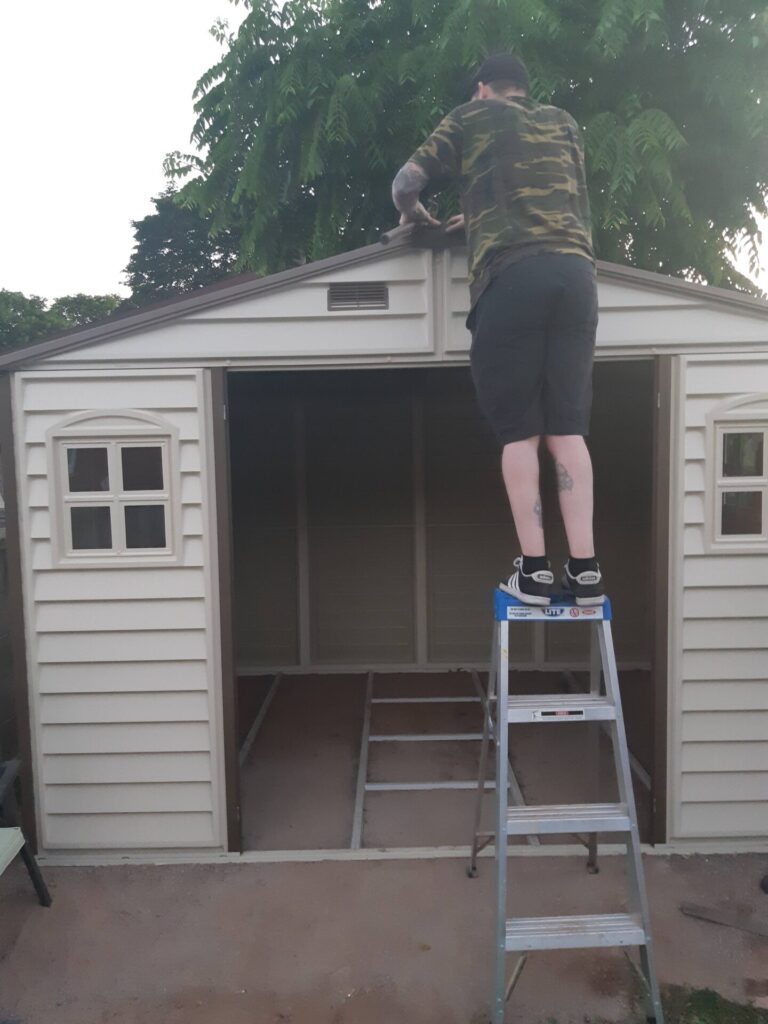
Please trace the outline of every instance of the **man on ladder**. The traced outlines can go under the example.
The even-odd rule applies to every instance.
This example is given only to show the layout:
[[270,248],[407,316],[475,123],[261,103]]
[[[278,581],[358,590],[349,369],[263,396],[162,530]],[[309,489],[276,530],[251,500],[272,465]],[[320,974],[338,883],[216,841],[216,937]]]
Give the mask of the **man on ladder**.
[[[472,350],[471,363],[479,404],[502,445],[502,471],[522,552],[513,575],[495,591],[494,638],[484,719],[475,824],[469,872],[474,877],[479,849],[496,838],[496,963],[492,1024],[503,1024],[506,1002],[532,950],[637,946],[651,1020],[664,1024],[656,973],[631,774],[611,630],[611,605],[605,598],[592,535],[593,489],[591,460],[585,443],[591,404],[591,376],[597,318],[596,283],[582,145],[576,123],[565,111],[530,100],[525,65],[509,54],[486,59],[472,82],[472,100],[452,111],[396,175],[392,194],[402,222],[437,222],[418,200],[424,186],[450,177],[459,183],[463,214],[447,224],[448,231],[466,225],[470,269]],[[558,917],[507,918],[507,837],[572,834],[589,835],[591,866],[596,867],[597,833],[625,833],[630,912]],[[556,729],[578,722],[593,722],[610,730],[619,800],[612,804],[508,806],[508,728],[527,723]],[[593,639],[589,694],[509,694],[509,620],[588,625]],[[570,551],[563,578],[565,600],[553,598],[554,579],[545,554],[540,494],[538,450],[542,436],[555,461],[560,503]],[[486,761],[491,741],[496,750],[496,832],[480,833],[480,812],[486,785]],[[521,955],[507,984],[505,958],[510,951]]]
[[583,437],[588,433],[592,391],[592,366],[597,320],[597,292],[582,144],[576,121],[562,109],[537,103],[528,96],[529,75],[523,63],[511,54],[487,58],[471,82],[471,101],[452,110],[401,169],[393,181],[393,199],[403,222],[438,223],[418,200],[425,186],[452,179],[459,184],[463,214],[447,224],[448,231],[465,225],[469,254],[471,310],[466,324],[472,332],[471,367],[479,404],[502,447],[502,472],[522,553],[503,589],[527,604],[549,605],[555,581],[546,556],[539,482],[539,447],[542,436],[555,462],[560,504],[570,551],[562,580],[580,605],[602,603],[604,591],[592,533],[593,483],[591,459]]

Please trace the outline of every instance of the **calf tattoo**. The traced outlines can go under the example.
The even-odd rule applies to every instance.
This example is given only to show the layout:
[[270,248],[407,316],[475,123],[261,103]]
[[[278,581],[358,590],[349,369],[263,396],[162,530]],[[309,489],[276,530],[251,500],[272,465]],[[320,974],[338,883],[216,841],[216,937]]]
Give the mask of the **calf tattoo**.
[[572,478],[563,464],[558,461],[555,463],[558,491],[570,491],[573,489],[574,483]]
[[533,510],[538,522],[539,526],[543,529],[543,518],[541,500],[538,496],[534,505]]

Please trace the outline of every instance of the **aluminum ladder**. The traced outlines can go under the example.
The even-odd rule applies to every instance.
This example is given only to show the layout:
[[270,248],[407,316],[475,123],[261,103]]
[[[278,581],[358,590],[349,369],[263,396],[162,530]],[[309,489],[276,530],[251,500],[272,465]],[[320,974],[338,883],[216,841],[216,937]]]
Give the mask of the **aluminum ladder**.
[[[526,605],[497,588],[494,594],[494,632],[484,720],[473,840],[468,875],[476,877],[478,852],[495,839],[496,885],[495,976],[492,1023],[503,1024],[506,1004],[521,973],[529,951],[605,947],[638,947],[648,1006],[648,1020],[663,1024],[663,1014],[656,974],[634,796],[611,629],[611,607],[608,598],[601,607],[577,607],[571,599],[558,599],[546,608]],[[597,833],[626,833],[630,913],[507,919],[507,837],[573,834],[589,836],[589,867],[596,872]],[[508,726],[518,724],[562,725],[588,721],[608,724],[618,783],[619,803],[526,806],[508,805],[509,751]],[[589,624],[591,637],[590,693],[569,694],[509,695],[509,621]],[[496,833],[480,832],[480,826],[489,746],[493,740],[496,754]],[[508,984],[506,978],[506,953],[520,953]]]

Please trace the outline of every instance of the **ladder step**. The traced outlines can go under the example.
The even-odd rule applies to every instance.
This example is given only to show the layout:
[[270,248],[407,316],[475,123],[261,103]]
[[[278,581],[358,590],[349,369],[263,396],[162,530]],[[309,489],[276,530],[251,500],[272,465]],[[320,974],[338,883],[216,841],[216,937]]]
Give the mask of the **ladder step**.
[[508,698],[508,723],[543,722],[608,721],[616,719],[616,707],[607,696],[587,694],[544,694],[542,695],[513,695]]
[[506,951],[518,951],[626,946],[642,946],[646,944],[646,936],[639,916],[624,914],[595,915],[559,917],[518,918],[506,921]]
[[529,835],[610,832],[629,832],[631,825],[626,804],[573,804],[569,805],[515,806],[509,807],[507,813],[507,835]]

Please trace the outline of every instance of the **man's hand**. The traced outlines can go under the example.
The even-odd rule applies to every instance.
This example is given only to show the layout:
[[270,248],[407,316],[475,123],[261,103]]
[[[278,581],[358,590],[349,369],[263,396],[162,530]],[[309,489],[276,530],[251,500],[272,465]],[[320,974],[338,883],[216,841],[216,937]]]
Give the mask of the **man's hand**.
[[465,227],[465,218],[464,214],[459,214],[452,217],[446,222],[445,229],[446,233],[461,231],[463,231]]
[[399,222],[401,226],[413,223],[425,223],[430,225],[439,227],[441,222],[431,215],[421,202],[417,202],[412,209],[407,213],[402,211]]

